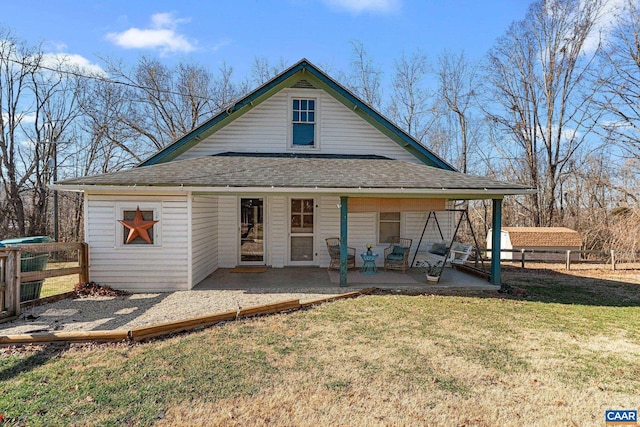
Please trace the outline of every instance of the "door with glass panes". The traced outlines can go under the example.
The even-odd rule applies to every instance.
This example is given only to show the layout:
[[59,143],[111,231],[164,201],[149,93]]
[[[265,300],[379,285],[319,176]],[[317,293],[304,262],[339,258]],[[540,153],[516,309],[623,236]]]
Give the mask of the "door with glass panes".
[[290,201],[290,214],[289,263],[292,265],[309,265],[313,263],[314,259],[314,199],[310,198],[292,198]]
[[264,256],[264,211],[263,207],[264,203],[262,198],[240,198],[240,263],[249,265],[254,264],[262,265],[265,261]]

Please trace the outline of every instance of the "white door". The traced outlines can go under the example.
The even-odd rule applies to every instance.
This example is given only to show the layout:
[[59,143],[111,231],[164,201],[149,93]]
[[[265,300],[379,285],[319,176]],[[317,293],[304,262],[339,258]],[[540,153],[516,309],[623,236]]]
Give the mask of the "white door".
[[310,198],[294,198],[290,200],[290,228],[289,251],[290,255],[289,262],[292,265],[309,265],[313,264],[314,258],[314,199]]

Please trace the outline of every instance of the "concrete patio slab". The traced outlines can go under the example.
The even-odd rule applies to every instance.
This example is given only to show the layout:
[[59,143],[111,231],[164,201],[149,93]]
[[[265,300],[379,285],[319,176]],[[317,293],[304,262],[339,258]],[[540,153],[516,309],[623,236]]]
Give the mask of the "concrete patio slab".
[[362,274],[357,270],[349,270],[347,278],[348,285],[344,287],[339,287],[339,272],[316,267],[288,267],[286,268],[269,268],[263,272],[232,272],[232,269],[218,269],[197,285],[193,290],[211,290],[218,289],[249,290],[253,289],[262,292],[275,292],[294,289],[301,291],[307,288],[315,293],[324,292],[331,294],[373,287],[384,289],[400,289],[416,291],[438,289],[499,290],[498,286],[492,285],[487,281],[451,268],[445,268],[438,284],[428,284],[422,268],[413,268],[404,273],[397,271],[386,271],[379,269],[377,274],[368,275]]

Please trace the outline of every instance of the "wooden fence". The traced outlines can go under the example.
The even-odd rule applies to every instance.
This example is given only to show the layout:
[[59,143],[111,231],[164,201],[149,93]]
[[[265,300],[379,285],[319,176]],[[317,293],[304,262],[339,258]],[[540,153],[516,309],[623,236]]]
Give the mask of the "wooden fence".
[[[24,244],[2,248],[0,250],[0,322],[16,317],[20,314],[21,306],[21,283],[40,281],[48,278],[78,274],[79,283],[85,283],[89,281],[89,252],[87,243],[41,243],[37,244]],[[23,254],[41,254],[65,252],[73,252],[77,252],[77,266],[73,267],[43,269],[39,271],[22,271]]]
[[[574,264],[596,263],[609,265],[611,270],[616,271],[616,266],[623,255],[628,255],[628,252],[611,250],[607,251],[595,250],[550,250],[510,249],[501,249],[501,254],[507,253],[520,254],[519,258],[514,257],[511,259],[501,257],[501,262],[507,262],[520,263],[521,268],[524,269],[526,262],[545,263],[561,263],[561,260],[536,259],[536,255],[543,254],[548,254],[563,255],[565,267],[566,270],[570,270],[573,263]],[[583,255],[597,256],[601,260],[589,260]],[[637,260],[639,253],[633,253],[633,258]],[[579,255],[579,260],[575,259],[575,254]]]

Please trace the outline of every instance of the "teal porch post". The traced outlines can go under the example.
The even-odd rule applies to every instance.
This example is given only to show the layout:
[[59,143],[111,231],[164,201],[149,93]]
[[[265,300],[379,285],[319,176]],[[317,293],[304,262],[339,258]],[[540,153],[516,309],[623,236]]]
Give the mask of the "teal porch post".
[[342,195],[340,198],[340,286],[345,287],[347,286],[347,270],[348,272],[347,263],[348,259],[347,244],[348,246],[347,235],[348,197]]
[[492,238],[491,261],[491,284],[501,286],[501,269],[500,265],[501,253],[501,227],[502,205],[502,199],[493,199],[492,226]]

